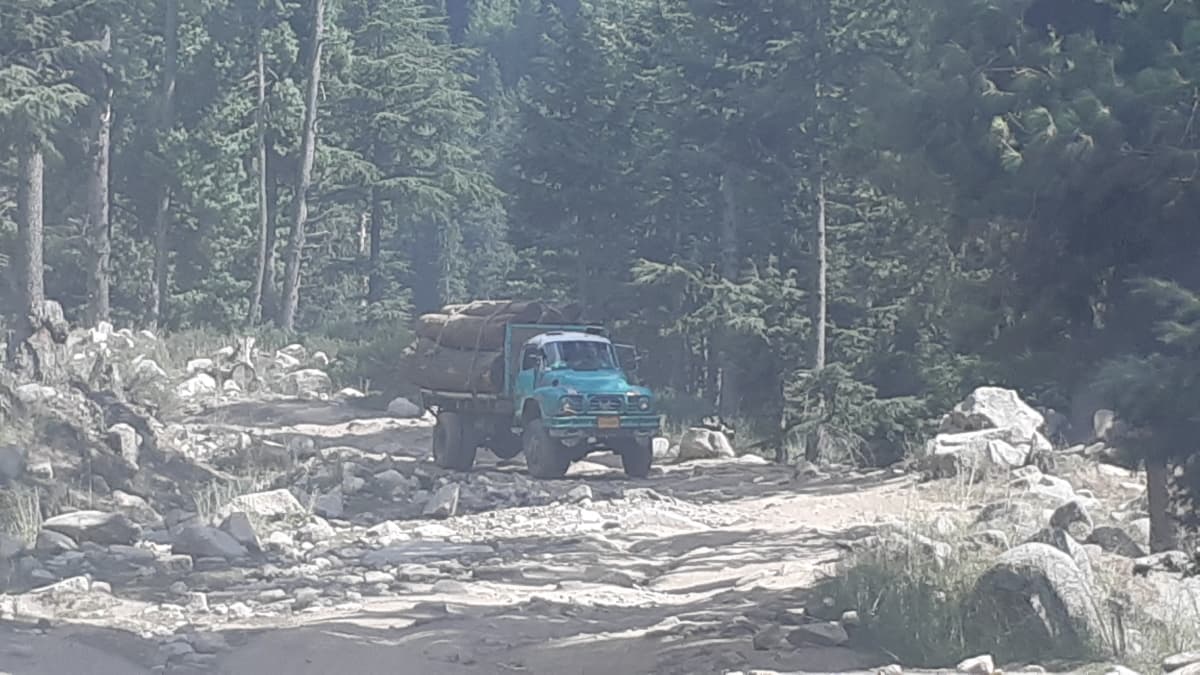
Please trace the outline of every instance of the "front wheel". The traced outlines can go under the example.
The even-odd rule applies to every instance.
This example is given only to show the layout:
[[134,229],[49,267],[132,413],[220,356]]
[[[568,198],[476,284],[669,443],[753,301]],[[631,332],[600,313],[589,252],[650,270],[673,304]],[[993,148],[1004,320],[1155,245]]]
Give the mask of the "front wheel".
[[522,438],[525,457],[529,474],[538,479],[551,479],[563,477],[570,465],[570,460],[560,442],[549,435],[541,419],[535,419],[526,423]]
[[651,439],[641,440],[635,438],[622,442],[617,449],[621,457],[624,472],[628,477],[640,479],[648,477],[650,472],[653,459],[653,447]]
[[433,452],[435,463],[442,468],[466,472],[472,469],[476,458],[477,446],[474,428],[461,414],[449,410],[438,413],[433,440]]

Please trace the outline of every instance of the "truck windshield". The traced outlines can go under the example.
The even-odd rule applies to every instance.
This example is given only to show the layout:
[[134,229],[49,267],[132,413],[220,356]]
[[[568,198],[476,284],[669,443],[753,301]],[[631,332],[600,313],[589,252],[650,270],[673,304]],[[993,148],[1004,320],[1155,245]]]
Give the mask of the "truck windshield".
[[569,369],[583,371],[608,370],[616,369],[616,364],[611,347],[608,343],[595,341],[563,341],[546,344],[544,348],[548,358],[549,369]]

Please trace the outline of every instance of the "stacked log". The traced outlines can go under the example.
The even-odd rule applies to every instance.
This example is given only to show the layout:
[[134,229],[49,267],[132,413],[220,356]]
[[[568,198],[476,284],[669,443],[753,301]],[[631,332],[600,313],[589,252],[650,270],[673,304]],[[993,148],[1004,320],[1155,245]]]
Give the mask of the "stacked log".
[[569,324],[578,322],[582,313],[578,305],[555,306],[533,301],[477,301],[466,304],[445,306],[439,313],[423,315],[418,319],[416,329],[417,341],[404,352],[409,379],[418,386],[437,390],[479,393],[497,393],[503,388],[503,351],[506,326],[511,323],[532,324]]

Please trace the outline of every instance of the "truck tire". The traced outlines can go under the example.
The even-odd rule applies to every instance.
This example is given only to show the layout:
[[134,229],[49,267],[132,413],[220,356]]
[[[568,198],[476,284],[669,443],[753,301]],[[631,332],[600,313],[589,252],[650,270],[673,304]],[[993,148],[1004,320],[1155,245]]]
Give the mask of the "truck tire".
[[478,443],[474,428],[464,416],[456,412],[442,411],[438,415],[433,437],[433,452],[435,463],[442,468],[459,471],[471,471],[475,461]]
[[653,459],[653,448],[651,440],[642,441],[635,439],[631,439],[621,444],[618,450],[621,457],[623,469],[626,475],[631,478],[640,479],[648,477]]
[[535,419],[526,423],[522,439],[524,452],[529,474],[533,477],[541,479],[551,479],[563,477],[570,465],[570,459],[566,454],[562,445],[547,432],[541,419]]

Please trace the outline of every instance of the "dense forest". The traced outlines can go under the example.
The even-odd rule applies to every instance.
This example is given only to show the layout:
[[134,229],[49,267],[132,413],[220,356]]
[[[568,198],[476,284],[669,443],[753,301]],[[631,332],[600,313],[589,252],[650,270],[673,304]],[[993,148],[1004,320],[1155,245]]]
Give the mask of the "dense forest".
[[1013,386],[1034,403],[1071,413],[1073,424],[1090,428],[1092,409],[1109,404],[1143,431],[1139,448],[1178,465],[1193,453],[1200,372],[1200,265],[1200,5],[1176,0],[163,0],[0,0],[0,308],[14,327],[41,296],[59,300],[72,322],[113,322],[158,330],[283,331],[372,345],[377,354],[398,353],[413,315],[466,298],[533,297],[577,301],[644,351],[641,376],[663,393],[670,415],[717,411],[766,433],[890,458],[921,438],[924,426],[979,383]]

